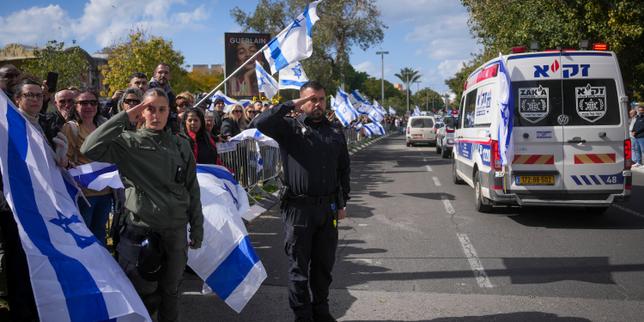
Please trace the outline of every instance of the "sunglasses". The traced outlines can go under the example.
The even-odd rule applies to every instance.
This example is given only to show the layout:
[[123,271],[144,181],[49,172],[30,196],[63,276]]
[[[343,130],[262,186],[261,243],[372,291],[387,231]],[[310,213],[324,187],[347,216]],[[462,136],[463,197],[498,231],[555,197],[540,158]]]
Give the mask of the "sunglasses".
[[77,104],[82,106],[87,105],[96,106],[98,105],[98,101],[96,100],[81,100],[76,102]]
[[123,103],[130,105],[137,105],[141,103],[141,101],[136,99],[124,99]]

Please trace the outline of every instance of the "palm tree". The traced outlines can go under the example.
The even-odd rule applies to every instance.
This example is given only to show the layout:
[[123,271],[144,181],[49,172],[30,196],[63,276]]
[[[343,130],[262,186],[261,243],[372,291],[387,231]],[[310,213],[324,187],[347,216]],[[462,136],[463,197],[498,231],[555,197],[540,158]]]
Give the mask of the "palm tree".
[[413,69],[408,67],[406,67],[401,69],[399,73],[395,74],[395,76],[405,83],[405,87],[407,94],[407,112],[409,112],[409,102],[410,88],[410,84],[415,82],[419,80],[421,76],[419,72],[419,71]]

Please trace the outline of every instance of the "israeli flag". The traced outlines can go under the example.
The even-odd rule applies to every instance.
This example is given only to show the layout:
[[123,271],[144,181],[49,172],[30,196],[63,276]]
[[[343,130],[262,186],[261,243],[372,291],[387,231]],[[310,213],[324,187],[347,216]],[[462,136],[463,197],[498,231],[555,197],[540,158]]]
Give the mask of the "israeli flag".
[[81,165],[75,168],[69,169],[69,173],[82,188],[90,189],[96,191],[100,191],[108,187],[116,189],[125,187],[122,182],[116,165],[108,163],[98,162],[92,162],[90,163]]
[[279,89],[293,89],[300,90],[301,86],[308,82],[308,79],[300,62],[296,62],[279,71]]
[[357,89],[352,91],[351,96],[354,102],[354,106],[358,113],[365,115],[368,115],[372,108],[372,105]]
[[210,110],[214,111],[214,104],[216,100],[221,99],[227,107],[228,106],[238,104],[240,102],[235,99],[229,97],[219,90],[211,97],[212,102],[209,108]]
[[263,53],[271,68],[271,74],[274,74],[292,64],[296,62],[307,58],[311,56],[313,51],[312,32],[312,26],[320,19],[317,15],[317,6],[320,1],[315,1],[307,5],[304,12],[297,17],[290,25],[269,42]]
[[369,120],[370,118],[372,122],[374,122],[378,123],[384,120],[385,114],[386,112],[383,113],[382,108],[380,107],[378,102],[374,100],[374,103],[368,114]]
[[26,255],[32,287],[39,316],[41,321],[152,321],[138,294],[122,270],[109,253],[97,240],[83,222],[73,198],[78,192],[72,181],[65,181],[67,173],[56,165],[53,151],[40,131],[29,122],[0,90],[0,170],[3,175],[4,195],[12,211],[17,224],[21,242]]
[[364,124],[363,126],[365,134],[367,137],[376,136],[380,136],[385,135],[385,131],[381,124],[377,122],[371,122],[373,123]]
[[392,115],[396,115],[396,111],[391,107],[389,107],[388,110],[389,114]]
[[250,139],[254,140],[258,142],[262,145],[266,145],[274,147],[279,149],[279,144],[272,138],[267,136],[257,129],[253,128],[254,129],[247,129],[238,134],[230,139],[229,142],[234,143],[239,143],[245,140]]
[[499,111],[498,115],[499,119],[499,126],[497,131],[500,156],[502,165],[507,165],[508,163],[509,156],[512,152],[513,107],[511,105],[513,101],[511,87],[511,80],[505,64],[502,58],[500,57],[498,71],[497,82],[499,97],[498,101],[499,107]]
[[332,97],[331,102],[331,106],[335,113],[336,118],[342,123],[344,127],[348,127],[352,121],[358,118],[358,112],[354,108],[352,104],[349,99],[349,95],[341,89],[339,88],[335,98]]
[[412,114],[412,116],[420,116],[421,114],[421,112],[418,106],[415,106],[414,110]]
[[255,69],[257,78],[258,86],[258,90],[265,93],[268,98],[271,99],[279,92],[279,85],[277,81],[273,77],[267,73],[257,60],[255,63]]
[[257,291],[267,276],[266,270],[253,248],[241,216],[249,210],[247,194],[234,178],[232,174],[222,167],[211,165],[197,165],[197,177],[200,184],[204,219],[204,240],[201,248],[188,250],[188,264],[209,287],[234,310],[239,313]]

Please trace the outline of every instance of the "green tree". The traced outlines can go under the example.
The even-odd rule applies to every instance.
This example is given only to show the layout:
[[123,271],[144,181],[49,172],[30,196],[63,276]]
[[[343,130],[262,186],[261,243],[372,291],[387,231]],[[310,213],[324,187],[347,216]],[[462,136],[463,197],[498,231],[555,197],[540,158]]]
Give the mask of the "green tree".
[[444,100],[442,96],[437,92],[429,88],[423,88],[415,93],[411,99],[411,100],[423,110],[427,110],[435,112],[441,110],[445,108]]
[[34,50],[35,59],[29,60],[22,67],[23,71],[36,77],[40,80],[44,80],[49,72],[58,72],[58,77],[57,88],[65,88],[71,86],[94,87],[99,84],[92,84],[89,75],[90,67],[87,55],[80,47],[77,46],[64,49],[64,42],[49,41],[44,48]]
[[[380,100],[381,94],[381,79],[372,77],[368,77],[364,82],[363,80],[363,85],[360,89],[362,93],[368,96],[373,99]],[[393,86],[389,81],[385,80],[384,83],[385,94],[385,98],[395,96],[402,98],[403,97],[402,93]]]
[[[333,92],[342,83],[346,84],[351,73],[349,59],[351,48],[355,45],[364,50],[382,41],[386,27],[381,21],[380,13],[375,0],[328,0],[321,2],[318,6],[318,13],[320,19],[313,28],[313,55],[302,62],[306,71],[310,78],[318,80],[326,87],[329,92]],[[252,13],[247,13],[237,7],[231,10],[231,15],[245,31],[266,32],[275,35],[286,27],[297,15],[301,14],[309,0],[261,0]]]
[[405,83],[405,90],[407,99],[406,102],[407,111],[409,111],[410,95],[411,90],[410,85],[419,80],[421,76],[419,71],[413,69],[408,67],[400,69],[400,72],[395,74],[395,76]]
[[640,99],[644,99],[644,26],[644,8],[640,0],[617,0],[595,1],[578,0],[556,1],[549,0],[515,1],[491,0],[487,1],[469,0],[461,0],[470,15],[469,24],[472,32],[484,46],[484,56],[494,56],[501,52],[508,52],[512,46],[525,45],[536,40],[543,48],[577,48],[580,40],[590,40],[590,42],[607,42],[610,49],[617,54],[628,95]]
[[199,85],[189,78],[186,71],[182,67],[184,60],[183,54],[173,49],[172,42],[167,41],[160,37],[149,37],[139,30],[129,35],[129,41],[115,45],[107,49],[108,57],[108,64],[103,66],[102,71],[106,88],[104,95],[111,95],[117,90],[127,87],[130,75],[135,72],[143,72],[150,77],[159,63],[165,63],[170,66],[171,74],[171,82],[173,89],[176,93],[186,90],[194,91]]
[[200,71],[193,70],[187,74],[187,78],[192,82],[191,87],[191,91],[204,92],[208,92],[214,88],[223,81],[224,75],[220,73],[218,74]]

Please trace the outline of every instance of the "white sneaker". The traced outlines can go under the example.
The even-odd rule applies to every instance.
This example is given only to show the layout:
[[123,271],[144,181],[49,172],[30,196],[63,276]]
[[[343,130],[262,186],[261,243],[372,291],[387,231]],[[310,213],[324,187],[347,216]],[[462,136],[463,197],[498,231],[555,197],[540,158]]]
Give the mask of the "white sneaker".
[[635,163],[634,165],[633,163],[633,167],[640,167],[643,165],[639,163]]

